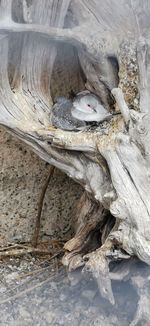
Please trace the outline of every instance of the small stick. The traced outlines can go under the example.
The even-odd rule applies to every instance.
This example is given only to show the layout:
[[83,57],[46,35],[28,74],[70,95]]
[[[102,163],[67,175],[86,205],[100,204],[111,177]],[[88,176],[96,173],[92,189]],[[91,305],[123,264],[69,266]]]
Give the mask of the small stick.
[[32,242],[33,247],[37,247],[38,239],[40,230],[41,214],[43,206],[43,203],[46,191],[51,178],[54,172],[55,167],[51,166],[50,169],[49,174],[43,186],[39,201],[38,207],[38,211],[36,219],[35,229],[34,232]]
[[0,249],[0,253],[6,251],[11,250],[17,248],[23,248],[23,246],[19,244],[12,244],[14,245],[10,245],[5,247],[1,247]]
[[8,257],[15,257],[22,256],[28,254],[34,253],[35,254],[39,254],[50,255],[51,252],[46,250],[44,250],[37,248],[31,247],[27,247],[29,248],[22,248],[21,250],[21,248],[9,250],[1,252],[0,253],[0,259]]

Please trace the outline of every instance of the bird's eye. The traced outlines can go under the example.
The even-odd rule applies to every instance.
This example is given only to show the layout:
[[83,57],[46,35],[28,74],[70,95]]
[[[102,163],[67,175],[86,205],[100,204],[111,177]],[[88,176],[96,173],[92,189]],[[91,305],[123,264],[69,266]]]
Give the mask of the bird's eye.
[[91,107],[90,104],[87,104],[88,107]]

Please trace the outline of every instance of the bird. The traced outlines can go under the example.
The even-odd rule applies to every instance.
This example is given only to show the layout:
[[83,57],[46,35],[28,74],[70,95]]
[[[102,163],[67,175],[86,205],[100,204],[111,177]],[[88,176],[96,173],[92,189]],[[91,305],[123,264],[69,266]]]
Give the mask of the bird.
[[97,122],[99,123],[109,119],[112,117],[112,114],[107,111],[102,104],[102,103],[99,97],[93,93],[87,90],[84,91],[80,92],[75,96],[75,97],[73,101],[73,106],[71,110],[71,112],[72,116],[80,121],[91,122]]
[[71,112],[73,105],[73,104],[72,100],[64,96],[59,96],[54,99],[54,101],[55,103],[52,108],[51,115],[51,122],[54,127],[64,130],[77,131],[84,129],[86,127],[86,123],[84,121],[74,118]]
[[99,97],[93,93],[87,90],[85,90],[78,93],[71,98],[68,98],[64,96],[58,96],[54,101],[55,103],[52,109],[51,121],[54,127],[66,130],[75,130],[77,131],[86,129],[86,127],[91,125],[94,123],[101,123],[106,120],[109,120],[113,115],[106,110],[101,101]]

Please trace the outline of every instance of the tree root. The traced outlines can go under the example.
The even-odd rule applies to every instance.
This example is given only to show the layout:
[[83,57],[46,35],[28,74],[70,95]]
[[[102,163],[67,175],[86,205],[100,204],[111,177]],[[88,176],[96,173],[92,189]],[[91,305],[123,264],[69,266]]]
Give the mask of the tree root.
[[32,240],[32,245],[33,247],[37,247],[39,235],[40,229],[41,216],[43,205],[43,203],[46,191],[52,176],[54,172],[54,168],[55,169],[52,165],[50,168],[49,174],[43,186],[40,197],[38,205],[38,211],[36,219],[34,234]]
[[[84,267],[82,272],[91,272],[98,284],[99,290],[102,296],[107,299],[114,305],[114,299],[111,287],[111,281],[109,275],[109,264],[110,258],[107,258],[111,251],[114,246],[112,240],[106,240],[109,233],[114,226],[115,220],[112,216],[109,216],[108,211],[104,209],[102,205],[100,205],[92,200],[85,192],[81,198],[76,208],[76,216],[78,217],[76,222],[77,228],[75,236],[64,245],[66,252],[63,258],[63,264],[68,266],[69,271],[72,271],[79,267]],[[105,243],[102,246],[102,241]]]
[[90,198],[85,192],[81,198],[76,208],[76,216],[78,217],[76,222],[77,228],[75,236],[64,245],[64,250],[65,248],[66,253],[63,259],[63,264],[68,266],[70,271],[76,269],[76,268],[84,265],[83,256],[87,253],[92,251],[101,246],[101,235],[100,230],[104,223],[104,221],[108,213],[108,211],[103,208],[103,206],[92,200]]
[[84,261],[88,260],[85,264],[83,271],[92,273],[97,282],[99,290],[103,298],[108,299],[111,304],[115,304],[115,301],[111,285],[111,280],[109,274],[109,261],[108,261],[106,256],[107,252],[111,250],[112,246],[112,242],[109,240],[107,240],[104,245],[100,248],[96,250],[96,251],[84,256]]

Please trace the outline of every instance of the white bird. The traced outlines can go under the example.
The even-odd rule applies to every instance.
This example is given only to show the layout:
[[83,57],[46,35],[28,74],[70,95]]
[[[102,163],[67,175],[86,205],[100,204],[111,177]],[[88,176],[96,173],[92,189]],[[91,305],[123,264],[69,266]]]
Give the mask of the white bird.
[[61,129],[66,130],[73,130],[77,131],[80,130],[84,130],[89,125],[93,122],[99,123],[109,119],[112,117],[112,114],[107,111],[102,104],[100,98],[96,95],[86,90],[79,93],[72,100],[62,96],[56,98],[56,102],[53,107],[51,115],[51,121],[54,126]]
[[82,91],[76,95],[73,101],[73,105],[71,109],[72,116],[77,119],[81,121],[90,122],[103,122],[103,121],[111,118],[112,116],[104,107],[101,102],[98,96],[88,91]]

